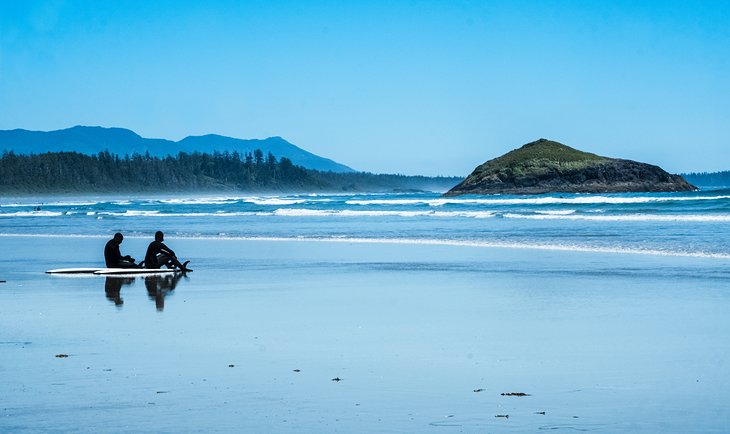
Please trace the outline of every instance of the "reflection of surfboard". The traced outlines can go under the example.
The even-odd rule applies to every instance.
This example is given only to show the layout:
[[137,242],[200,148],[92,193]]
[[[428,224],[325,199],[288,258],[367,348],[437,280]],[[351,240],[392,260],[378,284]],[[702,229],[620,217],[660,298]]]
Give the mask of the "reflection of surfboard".
[[136,269],[114,268],[67,268],[65,269],[56,269],[45,271],[49,274],[85,274],[108,275],[115,275],[120,274],[129,275],[133,274],[137,275],[142,274],[166,274],[178,272],[182,270],[174,269]]
[[127,275],[152,274],[167,274],[171,273],[182,272],[182,270],[176,269],[132,269],[112,268],[107,269],[102,269],[94,272],[93,274],[98,275]]

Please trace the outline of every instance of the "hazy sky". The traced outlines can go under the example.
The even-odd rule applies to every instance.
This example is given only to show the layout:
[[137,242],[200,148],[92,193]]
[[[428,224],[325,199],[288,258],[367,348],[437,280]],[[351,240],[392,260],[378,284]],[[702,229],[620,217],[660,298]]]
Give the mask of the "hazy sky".
[[125,126],[146,137],[176,138],[213,132],[246,139],[279,135],[306,149],[361,170],[415,174],[466,175],[479,163],[544,136],[593,153],[656,163],[673,172],[730,169],[730,1],[532,1],[403,1],[316,2],[296,1],[43,1],[0,0],[0,129],[58,129],[78,125]]

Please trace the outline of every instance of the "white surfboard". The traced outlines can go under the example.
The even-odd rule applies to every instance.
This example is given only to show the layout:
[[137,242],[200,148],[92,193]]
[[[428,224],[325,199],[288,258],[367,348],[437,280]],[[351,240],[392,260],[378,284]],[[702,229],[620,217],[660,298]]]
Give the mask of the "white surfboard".
[[137,274],[167,274],[169,273],[182,272],[178,269],[150,269],[106,268],[65,268],[63,269],[54,269],[46,271],[47,274],[88,274],[86,275],[94,274],[98,275]]
[[107,268],[65,268],[61,269],[54,269],[46,271],[47,274],[92,274],[97,271],[104,270]]
[[107,269],[103,269],[93,272],[93,274],[98,275],[128,275],[151,274],[167,274],[171,273],[182,272],[182,270],[176,269],[134,269],[112,268]]

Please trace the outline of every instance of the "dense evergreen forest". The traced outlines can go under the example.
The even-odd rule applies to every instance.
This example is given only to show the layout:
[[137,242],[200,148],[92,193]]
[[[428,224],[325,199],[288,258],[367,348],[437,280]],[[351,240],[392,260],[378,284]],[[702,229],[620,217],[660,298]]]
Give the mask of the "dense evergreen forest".
[[722,172],[707,173],[707,172],[682,174],[682,176],[689,182],[694,185],[700,187],[718,187],[730,188],[730,171],[720,171]]
[[214,191],[227,190],[273,192],[402,191],[425,190],[444,191],[459,182],[460,178],[392,175],[380,175],[360,172],[350,173],[321,172],[296,166],[287,158],[278,159],[270,153],[265,156],[261,150],[241,155],[237,153],[180,153],[176,156],[161,158],[137,154],[122,157],[106,152],[90,155],[73,152],[56,152],[26,155],[4,152],[0,158],[0,193],[11,194],[37,193],[136,192]]

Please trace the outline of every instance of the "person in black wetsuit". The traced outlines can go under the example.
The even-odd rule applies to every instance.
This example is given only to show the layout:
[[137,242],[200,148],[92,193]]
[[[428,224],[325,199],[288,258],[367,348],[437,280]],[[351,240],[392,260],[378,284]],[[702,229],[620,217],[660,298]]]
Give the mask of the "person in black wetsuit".
[[135,259],[128,255],[124,256],[121,255],[119,247],[123,240],[123,235],[120,233],[116,233],[112,239],[107,242],[104,251],[104,255],[106,267],[111,268],[139,268],[139,265],[135,263]]
[[188,260],[183,264],[180,263],[176,256],[175,252],[163,243],[164,235],[162,231],[157,231],[155,234],[155,240],[148,247],[146,254],[144,263],[146,268],[151,269],[158,269],[165,265],[168,268],[177,268],[184,271],[191,271],[186,268],[186,266],[189,262]]

